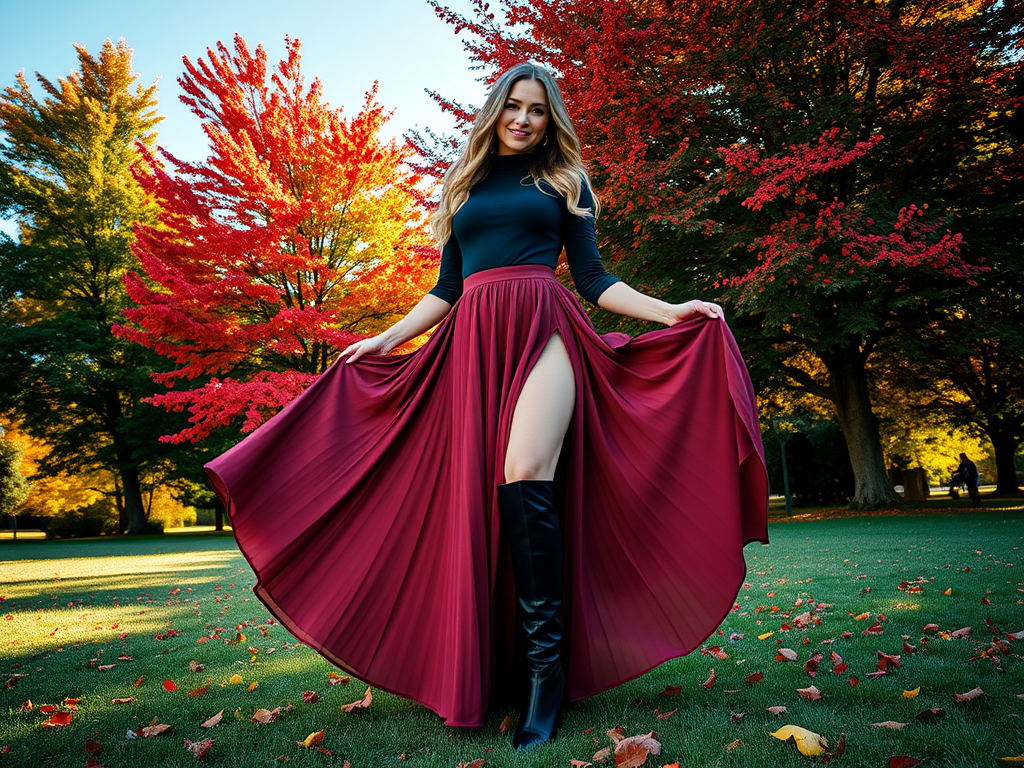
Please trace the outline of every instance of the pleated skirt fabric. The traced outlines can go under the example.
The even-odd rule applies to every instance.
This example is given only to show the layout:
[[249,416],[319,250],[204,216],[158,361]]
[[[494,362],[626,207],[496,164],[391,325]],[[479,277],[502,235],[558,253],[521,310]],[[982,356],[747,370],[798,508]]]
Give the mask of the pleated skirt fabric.
[[454,726],[482,726],[490,709],[510,702],[516,676],[524,674],[515,626],[515,591],[508,546],[500,525],[497,500],[514,407],[527,376],[553,333],[560,333],[575,372],[576,399],[554,478],[564,545],[563,655],[571,701],[614,687],[699,646],[725,620],[747,573],[742,547],[753,540],[767,544],[767,480],[754,389],[728,324],[702,315],[632,337],[622,333],[598,334],[577,298],[543,265],[489,268],[465,278],[463,293],[426,343],[408,355],[364,355],[352,364],[340,359],[287,407],[204,468],[226,508],[238,545],[257,577],[254,592],[281,624],[343,671],[376,688],[418,701]]

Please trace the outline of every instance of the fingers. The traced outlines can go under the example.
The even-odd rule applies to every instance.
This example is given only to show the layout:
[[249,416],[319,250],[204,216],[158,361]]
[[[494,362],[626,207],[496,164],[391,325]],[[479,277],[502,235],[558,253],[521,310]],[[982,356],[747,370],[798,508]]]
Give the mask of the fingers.
[[720,305],[712,302],[707,302],[700,300],[693,300],[696,311],[704,314],[712,318],[720,319],[724,319],[724,311]]
[[351,345],[340,353],[340,356],[344,357],[351,352],[351,356],[344,363],[349,364],[356,360],[362,353],[360,346],[361,342]]

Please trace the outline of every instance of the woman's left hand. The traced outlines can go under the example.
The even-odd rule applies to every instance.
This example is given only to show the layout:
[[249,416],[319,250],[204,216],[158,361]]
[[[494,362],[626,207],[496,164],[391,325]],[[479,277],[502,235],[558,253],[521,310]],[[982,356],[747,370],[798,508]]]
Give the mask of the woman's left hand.
[[725,320],[724,311],[721,306],[715,303],[695,299],[681,304],[671,305],[670,313],[670,317],[674,318],[674,322],[678,322],[686,318],[696,314],[704,314],[712,318]]

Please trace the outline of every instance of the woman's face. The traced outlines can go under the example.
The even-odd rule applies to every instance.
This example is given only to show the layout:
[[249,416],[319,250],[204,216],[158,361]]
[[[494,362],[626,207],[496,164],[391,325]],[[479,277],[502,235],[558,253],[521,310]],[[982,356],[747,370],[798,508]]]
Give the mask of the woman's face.
[[540,81],[524,78],[514,83],[499,116],[495,129],[499,143],[497,153],[503,155],[530,153],[542,142],[548,125],[549,113],[545,90]]

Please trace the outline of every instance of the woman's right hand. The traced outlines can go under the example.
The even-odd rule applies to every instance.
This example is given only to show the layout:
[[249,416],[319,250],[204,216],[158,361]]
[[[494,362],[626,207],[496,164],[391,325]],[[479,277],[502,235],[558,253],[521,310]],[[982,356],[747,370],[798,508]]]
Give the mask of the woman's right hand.
[[350,345],[339,354],[339,357],[351,356],[344,362],[348,364],[353,362],[365,353],[386,354],[391,351],[394,347],[383,333],[376,336],[361,340]]

